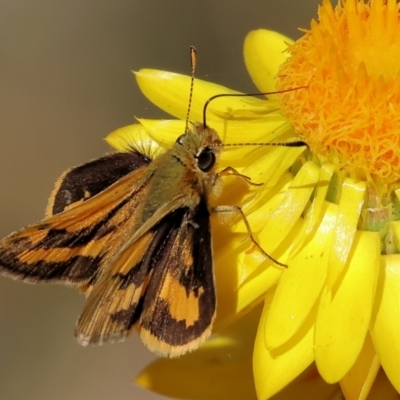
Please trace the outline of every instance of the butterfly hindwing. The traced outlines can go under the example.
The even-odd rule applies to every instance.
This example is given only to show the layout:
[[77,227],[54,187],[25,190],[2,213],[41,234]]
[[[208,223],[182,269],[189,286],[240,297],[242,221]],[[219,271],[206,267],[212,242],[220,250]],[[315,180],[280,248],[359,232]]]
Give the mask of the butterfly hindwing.
[[81,344],[98,343],[123,339],[136,321],[144,343],[153,351],[164,356],[177,356],[197,347],[210,333],[216,305],[213,272],[209,213],[204,200],[194,209],[183,207],[172,211],[112,261],[112,268],[102,278],[95,287],[89,297],[77,325],[76,334]]
[[194,210],[186,208],[183,213],[180,226],[174,226],[156,265],[144,297],[143,308],[138,324],[140,336],[148,348],[159,355],[175,357],[195,349],[210,335],[216,308],[210,224],[210,218],[206,203],[203,199]]

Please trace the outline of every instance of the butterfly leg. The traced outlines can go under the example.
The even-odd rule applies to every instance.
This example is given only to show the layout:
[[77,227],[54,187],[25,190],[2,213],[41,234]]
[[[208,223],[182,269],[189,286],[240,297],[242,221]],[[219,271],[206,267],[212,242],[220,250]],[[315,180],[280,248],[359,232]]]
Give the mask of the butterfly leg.
[[238,172],[237,170],[232,167],[229,166],[227,167],[218,173],[219,177],[226,176],[235,176],[242,179],[243,180],[248,184],[254,186],[261,186],[264,184],[262,183],[255,183],[251,181],[251,178]]
[[217,213],[234,213],[239,214],[245,224],[246,228],[249,238],[252,242],[264,256],[272,261],[276,264],[283,267],[287,267],[287,265],[280,262],[264,251],[264,250],[260,245],[254,238],[251,229],[250,225],[243,211],[239,206],[229,205],[224,205],[220,206],[212,207],[211,211]]

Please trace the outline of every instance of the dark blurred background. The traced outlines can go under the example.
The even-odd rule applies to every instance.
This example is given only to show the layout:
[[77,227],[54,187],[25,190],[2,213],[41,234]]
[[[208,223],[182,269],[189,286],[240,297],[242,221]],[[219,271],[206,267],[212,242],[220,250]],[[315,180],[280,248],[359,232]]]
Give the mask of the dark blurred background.
[[[134,116],[158,118],[163,115],[142,96],[135,83],[131,71],[146,67],[189,73],[188,48],[194,44],[198,51],[197,77],[219,83],[244,92],[255,90],[245,70],[242,55],[243,40],[248,31],[263,27],[278,30],[293,38],[300,37],[297,27],[308,27],[311,18],[316,16],[318,0],[208,0],[198,1],[176,0],[71,0],[67,1],[41,0],[1,0],[0,5],[0,156],[1,185],[0,208],[0,236],[4,236],[14,230],[41,219],[54,182],[63,170],[103,155],[108,149],[102,138],[115,129],[134,122]],[[0,400],[7,400],[104,400],[157,399],[162,398],[133,386],[132,379],[153,358],[134,333],[126,343],[86,348],[81,347],[74,341],[73,330],[85,298],[75,291],[61,286],[33,286],[0,277]]]

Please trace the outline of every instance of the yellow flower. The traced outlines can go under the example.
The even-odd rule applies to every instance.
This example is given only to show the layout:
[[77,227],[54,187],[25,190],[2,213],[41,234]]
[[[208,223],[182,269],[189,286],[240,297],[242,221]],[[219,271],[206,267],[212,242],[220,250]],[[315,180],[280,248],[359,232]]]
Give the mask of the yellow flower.
[[[324,385],[319,375],[329,384],[339,383],[347,400],[373,398],[397,399],[400,391],[400,111],[400,17],[396,0],[374,1],[344,0],[334,8],[325,0],[319,9],[319,17],[296,43],[270,30],[252,31],[246,39],[244,50],[246,65],[256,85],[263,91],[298,89],[267,99],[227,97],[213,101],[207,111],[207,123],[219,132],[225,143],[286,142],[300,138],[309,144],[310,149],[267,146],[261,147],[242,146],[226,148],[221,157],[220,167],[231,166],[264,186],[247,186],[238,179],[228,178],[217,204],[236,204],[242,207],[254,235],[264,249],[276,259],[289,265],[286,270],[263,257],[249,240],[243,223],[239,218],[231,229],[213,220],[213,229],[218,301],[216,335],[198,350],[177,360],[159,360],[142,372],[137,381],[141,385],[169,396],[200,399],[268,399],[293,382],[275,398],[334,398],[338,386]],[[184,130],[190,78],[161,71],[143,70],[135,75],[142,91],[152,102],[181,120],[156,121],[142,120],[138,124],[113,133],[108,140],[119,149],[127,149],[131,141],[147,134],[161,146],[169,146]],[[237,92],[196,79],[191,120],[201,120],[204,103],[215,94]],[[313,375],[323,391],[314,392],[308,384],[302,397],[293,385],[311,381]],[[376,378],[381,365],[384,372]]]

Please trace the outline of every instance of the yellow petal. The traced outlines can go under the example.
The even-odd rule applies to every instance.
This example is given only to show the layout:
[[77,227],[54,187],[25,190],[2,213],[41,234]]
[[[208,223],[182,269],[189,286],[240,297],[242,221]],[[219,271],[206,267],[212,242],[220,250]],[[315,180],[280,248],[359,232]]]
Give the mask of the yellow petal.
[[[244,170],[243,174],[250,176],[254,182],[264,182],[263,190],[273,189],[273,188],[281,177],[294,163],[305,149],[304,147],[292,148],[281,146],[269,146],[265,155],[255,158],[251,165]],[[312,168],[309,164],[306,168]]]
[[357,231],[352,250],[350,254],[347,270],[336,288],[325,287],[322,294],[315,327],[315,359],[320,373],[325,380],[331,383],[336,382],[343,378],[353,365],[358,357],[363,346],[370,322],[374,301],[380,263],[380,239],[377,233],[361,231]]
[[327,273],[330,245],[337,217],[337,206],[331,203],[326,203],[324,216],[315,234],[309,243],[292,259],[288,268],[284,273],[278,285],[271,307],[266,324],[266,343],[268,348],[276,348],[284,344],[298,332],[306,321],[313,309],[324,285]]
[[284,389],[272,398],[275,400],[338,400],[342,399],[342,393],[339,385],[332,385],[328,384],[320,377],[316,368],[315,364],[312,364],[299,376]]
[[377,290],[377,298],[375,302],[376,308],[374,321],[371,328],[371,333],[375,348],[381,361],[382,366],[391,382],[398,392],[400,392],[400,343],[399,339],[400,335],[400,270],[400,254],[381,256],[385,266],[382,272]]
[[[143,69],[135,73],[136,80],[143,94],[153,103],[171,115],[183,120],[186,120],[191,80],[189,76],[163,71],[147,69]],[[253,97],[223,97],[214,100],[210,103],[207,109],[207,121],[224,118],[239,119],[245,119],[261,117],[274,110],[279,110],[278,103],[274,103],[273,107],[264,100]],[[194,84],[193,95],[189,119],[194,120],[203,121],[203,112],[204,106],[209,99],[213,96],[221,94],[238,94],[239,92],[232,90],[220,85],[197,79]]]
[[[288,188],[280,195],[274,197],[257,211],[257,215],[264,221],[264,227],[258,236],[261,243],[268,243],[268,251],[271,252],[276,249],[281,242],[290,232],[296,222],[299,218],[308,202],[318,177],[319,171],[314,163],[308,162],[302,167],[293,179]],[[273,208],[270,204],[274,204]],[[267,211],[269,208],[270,212]]]
[[391,221],[390,224],[390,228],[393,232],[394,243],[397,248],[400,248],[400,221]]
[[326,208],[325,199],[326,199],[330,181],[336,168],[331,164],[326,163],[321,166],[318,180],[313,197],[310,208],[305,217],[305,221],[304,230],[298,238],[297,242],[294,247],[301,246],[309,240],[309,236],[320,222],[324,212]]
[[[258,190],[256,194],[249,200],[245,200],[242,207],[253,234],[259,232],[255,236],[265,251],[274,258],[274,252],[280,245],[279,253],[285,252],[288,256],[291,249],[290,242],[293,242],[293,234],[300,231],[303,220],[299,223],[299,218],[310,198],[313,188],[318,176],[318,168],[311,162],[304,165],[294,178],[288,172],[285,176],[289,178],[288,184],[278,193],[268,200],[269,194],[269,189],[266,185],[265,191]],[[247,229],[242,219],[231,228],[233,232],[247,233]],[[278,187],[271,187],[272,192],[280,189]],[[267,264],[273,264],[272,260],[266,259]],[[262,270],[267,265],[261,265]],[[285,181],[284,176],[280,181]],[[280,262],[285,262],[283,258]]]
[[263,29],[259,29],[250,32],[246,37],[244,44],[244,56],[246,67],[255,84],[261,92],[270,92],[276,90],[276,77],[280,67],[287,58],[289,54],[286,52],[288,45],[293,43],[293,41],[280,33]]
[[302,229],[294,239],[291,248],[291,259],[313,238],[315,231],[321,222],[324,213],[326,209],[326,199],[331,180],[336,169],[334,165],[327,163],[321,164],[318,183],[315,187],[310,205],[303,218],[304,222]]
[[[267,291],[276,284],[282,273],[281,268],[265,268],[252,277],[250,281],[243,283],[247,276],[259,267],[260,263],[264,261],[264,257],[256,252],[247,255],[242,248],[247,246],[244,242],[241,246],[228,252],[219,251],[215,260],[215,268],[217,287],[217,317],[214,325],[216,330],[231,323],[240,317],[241,313],[249,307],[253,306],[261,301],[261,296],[264,296]],[[246,261],[243,261],[245,257]]]
[[159,120],[141,119],[137,119],[146,131],[147,131],[151,138],[164,147],[169,148],[175,143],[178,137],[182,135],[185,131],[185,122],[178,120]]
[[253,363],[254,378],[256,387],[257,394],[259,399],[267,399],[280,391],[292,381],[312,363],[313,359],[313,343],[314,327],[309,323],[304,326],[290,341],[280,348],[273,351],[267,348],[265,338],[267,334],[266,329],[266,321],[268,317],[269,305],[273,296],[272,290],[266,296],[264,309],[261,317],[254,348]]
[[166,396],[182,399],[209,400],[218,400],[225,399],[240,400],[247,399],[251,400],[256,399],[251,365],[251,361],[254,339],[262,307],[258,307],[233,325],[208,341],[194,352],[176,359],[160,359],[145,368],[136,379],[136,383],[143,387]]
[[[258,232],[265,226],[265,222],[274,212],[280,205],[285,203],[287,195],[286,192],[290,186],[293,180],[293,175],[287,172],[290,167],[303,150],[300,148],[289,148],[272,146],[267,149],[265,148],[258,152],[259,155],[254,162],[255,153],[248,156],[254,161],[251,166],[243,169],[241,173],[251,178],[252,182],[257,183],[263,183],[263,185],[254,190],[250,196],[242,198],[242,209],[247,217],[253,232]],[[227,197],[231,199],[237,197],[237,185],[230,186],[225,186]],[[238,232],[247,233],[245,225],[241,222],[233,227],[233,231]],[[311,167],[307,166],[305,170]]]
[[[264,271],[270,269],[269,266],[273,269],[277,269],[282,273],[285,269],[285,268],[276,264],[275,260],[276,260],[286,265],[292,250],[291,245],[295,238],[303,229],[303,219],[298,219],[295,223],[283,242],[279,245],[275,251],[271,251],[269,247],[269,242],[264,240],[266,236],[264,232],[256,236],[259,241],[259,243],[263,249],[270,257],[266,258],[249,239],[245,236],[246,241],[250,246],[247,248],[243,257],[243,261],[246,265],[246,275],[243,275],[243,284],[249,285],[257,287],[259,278],[264,275]],[[251,269],[247,267],[247,265],[253,257],[258,260],[258,265],[253,264]]]
[[158,147],[154,141],[149,136],[147,132],[142,125],[138,124],[133,124],[118,129],[114,131],[107,135],[105,139],[106,142],[115,149],[122,152],[127,152],[132,150],[132,148],[138,148],[139,145],[139,150],[143,150],[145,154],[154,154],[158,149]]
[[[346,400],[366,400],[370,392],[380,367],[379,359],[375,351],[370,335],[367,335],[363,348],[355,364],[340,382],[341,387]],[[381,397],[386,399],[386,397]]]
[[353,180],[346,178],[341,189],[342,190],[339,205],[339,209],[337,223],[334,234],[330,262],[330,267],[328,273],[328,284],[329,288],[333,286],[345,267],[348,256],[353,245],[353,241],[355,236],[360,215],[365,196],[366,186],[366,182]]

